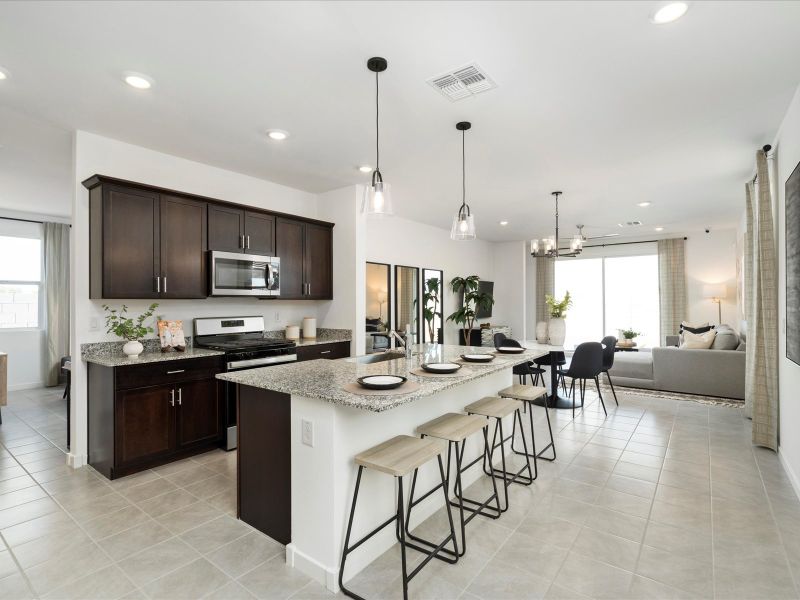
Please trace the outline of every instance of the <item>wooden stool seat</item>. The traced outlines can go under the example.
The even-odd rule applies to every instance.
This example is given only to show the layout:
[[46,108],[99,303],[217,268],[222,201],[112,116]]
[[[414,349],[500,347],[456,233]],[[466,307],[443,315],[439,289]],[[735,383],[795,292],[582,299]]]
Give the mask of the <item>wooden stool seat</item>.
[[510,398],[522,401],[532,401],[537,399],[547,393],[546,388],[541,386],[530,386],[522,384],[515,384],[501,390],[498,394],[499,396],[505,398]]
[[442,451],[441,447],[436,442],[405,435],[399,435],[359,454],[354,458],[357,465],[383,472],[396,477],[400,477],[407,474],[440,455]]
[[433,437],[453,442],[460,442],[475,433],[486,427],[486,420],[480,416],[455,413],[447,413],[422,425],[417,428],[417,432],[425,436]]
[[513,413],[522,407],[522,402],[517,400],[490,396],[472,403],[464,408],[466,412],[487,417],[499,418],[503,418]]

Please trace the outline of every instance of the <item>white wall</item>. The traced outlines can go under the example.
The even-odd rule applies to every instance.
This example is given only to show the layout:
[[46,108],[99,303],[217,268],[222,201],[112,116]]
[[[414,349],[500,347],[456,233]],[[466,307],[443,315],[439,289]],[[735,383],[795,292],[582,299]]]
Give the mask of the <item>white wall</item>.
[[736,275],[736,229],[712,230],[709,234],[695,233],[688,236],[685,247],[688,310],[687,319],[691,323],[708,322],[715,325],[718,321],[718,305],[710,300],[703,298],[703,284],[724,284],[727,288],[727,297],[721,302],[722,314],[722,323],[727,323],[739,331],[738,302]]
[[[80,182],[95,174],[101,174],[287,213],[310,217],[317,217],[317,199],[315,195],[255,178],[84,132],[77,131],[74,140],[74,181],[72,255],[72,356],[80,356],[80,344],[115,339],[103,331],[103,300],[88,300],[89,219],[88,212],[88,192]],[[235,315],[264,315],[268,329],[279,329],[288,324],[299,324],[304,316],[317,316],[319,306],[327,303],[308,301],[279,301],[251,299],[211,298],[203,300],[162,300],[156,313],[167,318],[184,320],[187,334],[191,332],[191,320],[196,317]],[[73,439],[71,461],[81,465],[86,456],[86,365],[77,359],[73,364],[73,422],[76,426]],[[150,301],[126,301],[132,312],[141,311]],[[330,324],[322,320],[317,325],[326,326],[341,322],[332,316]]]
[[[395,265],[415,266],[420,268],[439,269],[443,271],[445,284],[443,311],[445,318],[457,309],[457,299],[446,284],[454,277],[476,274],[483,279],[493,280],[493,244],[481,240],[463,241],[452,241],[447,230],[397,217],[390,218],[368,217],[366,223],[366,260],[391,264],[393,270]],[[458,344],[458,327],[451,322],[445,322],[445,343]],[[502,310],[502,300],[495,287],[496,310]],[[365,293],[363,286],[359,293]],[[499,322],[493,317],[491,322]]]
[[799,87],[779,130],[777,138],[773,144],[775,168],[777,176],[772,189],[777,197],[777,243],[779,263],[779,280],[778,294],[779,308],[779,380],[780,420],[779,455],[792,480],[796,492],[800,495],[800,404],[797,391],[800,387],[800,366],[786,358],[786,264],[785,241],[785,183],[800,160],[800,89]]
[[[493,243],[493,268],[494,294],[496,302],[491,320],[493,324],[511,326],[513,338],[520,340],[528,339],[535,336],[535,326],[530,332],[526,332],[527,324],[526,320],[527,286],[526,269],[531,257],[526,250],[526,242],[522,241]],[[535,303],[532,308],[535,314]]]

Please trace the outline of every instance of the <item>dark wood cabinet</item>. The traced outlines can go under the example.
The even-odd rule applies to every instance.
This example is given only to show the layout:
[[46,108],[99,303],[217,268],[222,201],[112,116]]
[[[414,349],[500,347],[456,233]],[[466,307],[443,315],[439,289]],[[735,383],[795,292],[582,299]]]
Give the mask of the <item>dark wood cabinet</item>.
[[276,224],[276,253],[281,261],[281,290],[280,297],[286,299],[332,299],[332,270],[333,266],[332,243],[332,227],[286,218],[278,218]]
[[207,245],[207,203],[168,195],[161,195],[160,202],[160,288],[160,298],[205,298],[207,294],[207,262],[204,258]]
[[245,211],[244,219],[245,229],[246,253],[251,254],[267,256],[275,256],[275,216],[265,213],[249,211]]
[[318,359],[334,359],[350,357],[351,341],[344,341],[342,342],[336,342],[316,344],[307,346],[298,346],[296,352],[298,361],[304,361]]
[[220,384],[213,376],[224,369],[221,357],[209,357],[116,367],[106,367],[92,363],[88,364],[88,413],[89,463],[99,472],[112,479],[186,457],[220,445],[223,437],[223,423]]
[[235,252],[258,255],[271,256],[275,254],[275,217],[268,213],[241,209],[211,204],[208,210],[209,250],[216,251]]

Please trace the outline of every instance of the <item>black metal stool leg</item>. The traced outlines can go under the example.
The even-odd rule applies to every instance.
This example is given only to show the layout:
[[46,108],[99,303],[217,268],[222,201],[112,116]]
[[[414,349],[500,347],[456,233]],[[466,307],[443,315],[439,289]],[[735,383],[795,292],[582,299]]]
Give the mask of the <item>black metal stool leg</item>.
[[362,473],[364,468],[363,466],[359,466],[349,518],[346,533],[339,574],[339,588],[349,597],[359,600],[363,600],[362,598],[349,590],[344,586],[343,579],[343,575],[348,554],[352,551],[349,546],[350,539],[354,517]]
[[397,503],[397,514],[399,538],[401,554],[402,576],[403,598],[407,600],[408,596],[408,581],[406,553],[406,546],[403,507],[403,477],[396,477],[398,490]]

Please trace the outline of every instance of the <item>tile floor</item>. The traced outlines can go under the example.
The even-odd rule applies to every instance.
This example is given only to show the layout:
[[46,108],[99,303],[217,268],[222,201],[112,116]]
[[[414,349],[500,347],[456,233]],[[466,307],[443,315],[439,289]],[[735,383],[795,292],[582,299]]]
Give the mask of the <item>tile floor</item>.
[[[800,578],[800,504],[775,454],[749,445],[749,424],[739,409],[625,395],[605,419],[597,401],[588,401],[585,412],[573,420],[569,411],[557,411],[557,463],[540,463],[540,478],[531,487],[511,486],[511,509],[498,520],[474,520],[468,531],[469,552],[457,566],[433,561],[410,584],[412,598],[763,598],[797,598]],[[0,598],[318,598],[331,596],[322,587],[284,565],[283,547],[233,518],[235,454],[213,452],[110,483],[90,469],[68,470],[58,447],[58,419],[63,410],[58,391],[37,390],[12,394],[0,431]],[[400,597],[397,548],[391,549],[355,578],[350,587],[369,598]],[[439,513],[417,528],[430,536],[443,531],[444,517]],[[537,435],[541,441],[542,414],[538,414]],[[486,488],[484,479],[473,487]]]

